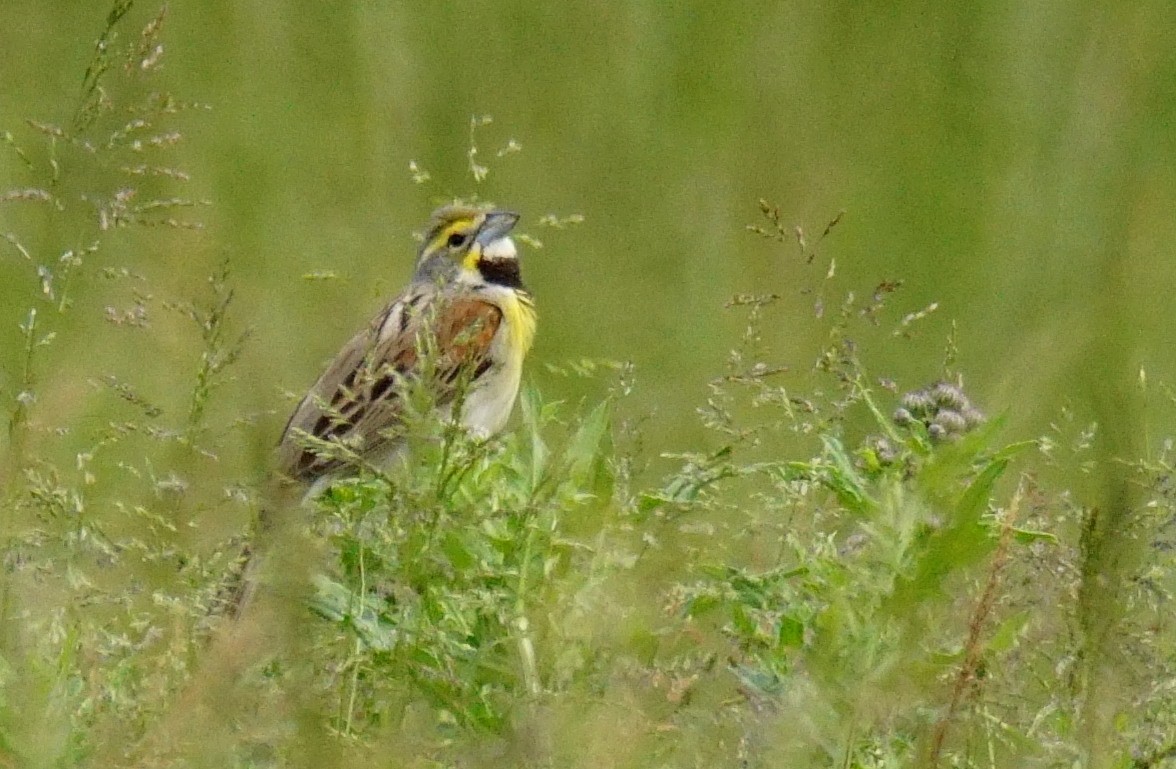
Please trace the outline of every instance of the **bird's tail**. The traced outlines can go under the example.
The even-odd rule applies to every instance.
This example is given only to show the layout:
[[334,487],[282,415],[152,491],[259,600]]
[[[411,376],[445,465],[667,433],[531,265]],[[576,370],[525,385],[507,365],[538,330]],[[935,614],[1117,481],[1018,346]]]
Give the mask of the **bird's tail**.
[[211,612],[214,615],[237,619],[246,605],[250,603],[256,590],[258,579],[258,566],[256,532],[251,532],[234,541],[231,546],[236,548],[237,553],[227,572],[226,576],[216,593]]
[[269,553],[273,551],[276,543],[286,539],[301,529],[303,505],[306,493],[305,487],[285,480],[270,479],[264,486],[257,515],[251,529],[236,542],[237,553],[217,594],[213,604],[213,614],[238,620],[254,601],[260,586],[265,579],[263,572]]

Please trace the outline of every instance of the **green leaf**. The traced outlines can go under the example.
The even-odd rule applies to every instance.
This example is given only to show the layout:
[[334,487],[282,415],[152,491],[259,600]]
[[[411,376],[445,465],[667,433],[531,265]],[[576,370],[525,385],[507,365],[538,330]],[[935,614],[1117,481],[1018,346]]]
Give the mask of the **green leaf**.
[[370,597],[356,594],[343,585],[319,574],[313,580],[315,592],[310,601],[311,609],[326,619],[336,622],[345,622],[351,626],[360,640],[369,648],[379,651],[388,651],[395,647],[398,635],[395,627],[381,617],[380,607]]
[[987,510],[994,486],[1009,464],[1007,456],[999,456],[991,460],[970,483],[951,510],[951,517],[944,528],[932,532],[924,541],[918,554],[913,576],[897,580],[888,603],[892,611],[911,611],[921,602],[938,593],[946,577],[975,563],[992,550],[996,542],[995,534],[983,523],[982,516]]
[[987,649],[993,652],[1005,652],[1012,648],[1029,621],[1031,614],[1027,611],[1020,611],[1004,619],[997,627],[988,641],[985,645]]
[[1014,540],[1020,544],[1030,544],[1037,541],[1044,541],[1055,545],[1059,543],[1058,537],[1054,534],[1049,532],[1014,528],[1013,531]]
[[530,489],[533,493],[542,483],[548,464],[550,452],[542,437],[541,430],[543,419],[543,406],[539,390],[529,383],[523,389],[521,401],[524,425],[526,426],[529,438],[530,475]]
[[685,615],[689,617],[699,617],[713,610],[722,604],[718,597],[710,594],[701,594],[690,600],[686,605]]
[[842,505],[852,512],[865,515],[875,508],[877,503],[866,493],[864,480],[858,472],[840,440],[832,435],[822,434],[821,438],[825,451],[825,456],[828,461],[819,479],[837,496]]
[[804,623],[789,615],[783,615],[780,619],[779,627],[777,635],[777,641],[780,646],[790,648],[799,648],[803,646],[805,625]]
[[733,624],[740,635],[746,639],[754,639],[757,634],[757,626],[753,618],[750,617],[742,604],[737,603],[732,605],[731,615]]
[[648,492],[640,494],[637,503],[637,508],[638,512],[644,515],[652,512],[665,505],[670,501],[656,493],[651,493]]
[[952,523],[949,530],[960,530],[980,522],[981,517],[987,510],[989,501],[995,483],[1004,472],[1009,462],[1009,458],[999,458],[991,460],[968,486],[955,507]]
[[568,482],[579,487],[587,484],[603,460],[602,446],[608,433],[611,415],[611,401],[606,400],[596,406],[582,422],[568,443],[565,453],[567,471],[566,475]]
[[447,532],[442,546],[443,550],[451,565],[458,570],[466,570],[476,565],[476,559],[459,533],[451,530]]

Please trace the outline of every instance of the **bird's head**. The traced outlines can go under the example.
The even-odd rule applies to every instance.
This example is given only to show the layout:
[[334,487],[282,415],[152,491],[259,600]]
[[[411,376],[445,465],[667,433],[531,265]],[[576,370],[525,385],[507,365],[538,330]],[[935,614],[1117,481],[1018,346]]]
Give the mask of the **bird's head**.
[[509,235],[520,216],[516,213],[501,210],[478,208],[464,205],[448,205],[434,211],[420,250],[416,271],[417,278],[474,285],[492,284],[513,288],[523,288],[516,246]]

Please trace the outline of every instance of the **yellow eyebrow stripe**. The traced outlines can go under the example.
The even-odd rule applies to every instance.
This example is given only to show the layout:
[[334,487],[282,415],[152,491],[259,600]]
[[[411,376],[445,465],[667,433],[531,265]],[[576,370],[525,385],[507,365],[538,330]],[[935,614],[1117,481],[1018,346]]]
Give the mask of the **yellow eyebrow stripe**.
[[433,240],[431,245],[434,249],[445,244],[449,237],[455,233],[460,234],[471,227],[475,224],[475,220],[471,218],[463,218],[456,221],[443,228]]

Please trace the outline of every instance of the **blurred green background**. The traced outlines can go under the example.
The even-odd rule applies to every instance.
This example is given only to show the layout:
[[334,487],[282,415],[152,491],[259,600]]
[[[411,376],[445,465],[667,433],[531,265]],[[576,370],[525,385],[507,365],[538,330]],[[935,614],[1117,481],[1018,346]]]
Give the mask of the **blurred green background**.
[[[830,306],[848,289],[865,297],[884,278],[906,281],[877,337],[888,340],[902,313],[940,304],[912,340],[866,346],[865,365],[912,388],[936,377],[951,319],[959,322],[959,362],[976,401],[1030,430],[1048,421],[1063,393],[1081,400],[1088,380],[1133,382],[1140,362],[1154,382],[1174,380],[1176,320],[1168,305],[1176,279],[1170,244],[1176,240],[1176,16],[1167,0],[1130,3],[1023,1],[979,4],[819,2],[633,3],[204,1],[169,4],[161,81],[176,97],[212,106],[179,120],[185,138],[173,155],[192,180],[161,185],[163,193],[209,200],[203,234],[145,239],[113,232],[85,273],[75,312],[61,322],[45,368],[76,367],[77,380],[48,382],[40,398],[46,414],[95,416],[109,404],[80,383],[111,368],[129,372],[157,400],[190,385],[200,339],[186,331],[147,350],[134,341],[107,348],[102,316],[117,288],[95,277],[102,266],[129,263],[145,275],[157,299],[199,296],[219,259],[229,257],[238,294],[233,323],[254,329],[223,411],[270,411],[255,430],[257,447],[272,444],[288,408],[279,391],[304,389],[330,354],[407,279],[416,246],[410,236],[442,198],[475,194],[524,212],[523,227],[546,244],[525,254],[525,273],[543,314],[531,371],[547,395],[576,397],[601,387],[549,373],[541,364],[586,357],[634,361],[638,410],[657,409],[647,425],[656,451],[693,448],[702,435],[692,412],[744,326],[723,302],[737,291],[779,292],[787,300],[767,318],[780,362],[806,371],[824,329],[800,289],[820,286],[828,257],[836,259],[839,279]],[[68,123],[109,2],[5,0],[1,26],[0,127],[27,139],[26,118]],[[0,241],[0,337],[6,398],[15,394],[22,321],[38,285],[33,266]],[[818,265],[807,266],[794,249],[749,234],[762,196],[814,238],[841,209],[845,218],[822,245]],[[474,114],[495,117],[475,135],[489,178],[475,186],[465,158]],[[0,176],[6,189],[30,184],[18,155],[0,151]],[[0,204],[0,228],[38,242],[18,213],[26,203]],[[1100,335],[1114,333],[1125,353],[1113,366],[1091,354]],[[584,224],[557,232],[536,225],[545,214],[584,214]],[[159,6],[140,2],[119,40],[131,40]],[[1093,310],[1110,296],[1119,328]],[[414,160],[432,176],[414,185],[407,166]],[[524,151],[493,157],[512,138]],[[314,271],[334,271],[339,279],[307,280]]]

